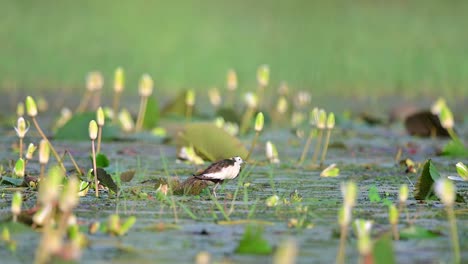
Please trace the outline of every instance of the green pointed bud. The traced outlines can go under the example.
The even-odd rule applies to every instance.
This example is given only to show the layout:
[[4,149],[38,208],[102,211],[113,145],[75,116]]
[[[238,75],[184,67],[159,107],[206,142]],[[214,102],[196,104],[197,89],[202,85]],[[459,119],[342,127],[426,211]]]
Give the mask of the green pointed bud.
[[25,107],[23,102],[19,102],[17,106],[16,113],[17,111],[17,116],[22,117],[20,116],[24,116],[25,111]]
[[210,101],[213,106],[217,107],[222,103],[222,99],[218,89],[217,88],[213,88],[209,90],[208,93]]
[[269,65],[263,65],[259,67],[257,71],[257,79],[258,83],[261,87],[265,87],[268,86],[270,75]]
[[103,77],[101,73],[97,71],[89,72],[86,78],[86,86],[87,90],[92,92],[93,91],[101,90],[103,86],[104,82],[104,81]]
[[446,106],[446,102],[444,98],[438,98],[438,100],[433,104],[431,108],[431,112],[435,115],[439,115],[441,112],[442,108],[445,108]]
[[185,102],[187,106],[194,106],[195,102],[195,91],[192,89],[188,89],[186,93]]
[[370,254],[372,249],[372,243],[370,233],[371,233],[372,223],[371,221],[364,220],[360,219],[356,219],[355,222],[356,229],[357,233],[358,243],[358,249],[361,255],[366,256]]
[[23,159],[21,157],[20,160],[19,158],[15,164],[14,170],[16,177],[20,178],[24,177],[25,173],[25,163]]
[[28,131],[29,129],[29,128],[26,123],[23,117],[19,117],[17,120],[17,127],[14,128],[18,137],[18,138],[23,139]]
[[11,237],[9,229],[7,227],[3,227],[2,232],[2,240],[6,242],[7,242],[11,241]]
[[107,229],[108,227],[108,232],[112,234],[119,234],[120,224],[120,219],[119,215],[115,214],[113,214],[109,216],[108,220],[108,224]]
[[217,117],[214,121],[215,126],[217,126],[219,128],[223,128],[225,123],[225,121],[223,117]]
[[95,140],[97,138],[98,132],[98,126],[96,121],[95,120],[91,120],[89,124],[89,136],[91,140]]
[[152,94],[153,90],[153,81],[150,75],[149,74],[145,74],[141,77],[139,85],[139,93],[141,97],[148,97]]
[[32,143],[31,142],[28,146],[27,151],[25,157],[27,160],[31,160],[33,157],[33,155],[35,151],[38,148]]
[[440,117],[441,124],[444,128],[449,129],[453,128],[454,124],[454,120],[453,115],[450,109],[446,106],[447,107],[443,107],[440,113],[439,119]]
[[453,206],[456,196],[456,189],[454,185],[450,180],[443,178],[438,180],[437,180],[435,184],[435,189],[434,189],[436,194],[445,206],[449,206],[447,207]]
[[327,120],[327,116],[326,112],[322,109],[320,109],[318,115],[318,117],[317,128],[321,129],[325,129]]
[[245,96],[245,102],[248,107],[249,108],[254,109],[256,108],[258,104],[258,100],[256,95],[250,92],[247,92]]
[[96,114],[96,118],[98,126],[102,127],[103,125],[104,127],[105,121],[105,116],[104,111],[102,107],[99,107],[97,110]]
[[278,155],[278,153],[276,147],[271,141],[267,141],[266,144],[265,148],[265,152],[266,156],[270,163],[279,163],[280,161]]
[[134,130],[135,124],[130,113],[127,109],[122,109],[118,116],[119,121],[124,132],[130,132]]
[[466,181],[468,181],[468,170],[467,166],[462,163],[463,162],[459,162],[456,164],[456,168],[457,172],[460,176],[462,178]]
[[309,121],[311,126],[317,126],[317,125],[319,121],[319,108],[315,107],[314,107],[312,111],[310,113]]
[[227,78],[226,82],[227,84],[227,88],[229,91],[233,91],[237,89],[238,85],[238,81],[236,71],[232,69],[230,69],[227,74]]
[[39,148],[39,163],[43,165],[47,164],[49,160],[50,154],[50,147],[49,143],[45,140],[44,139],[40,141]]
[[403,184],[400,186],[399,193],[399,199],[400,203],[405,203],[407,201],[409,193],[408,185],[407,184]]
[[344,205],[350,207],[354,207],[356,202],[357,194],[357,185],[352,181],[347,181],[349,182],[343,183],[341,185],[341,189],[344,200]]
[[389,207],[389,220],[390,224],[394,225],[398,224],[399,213],[397,207],[393,204],[392,203]]
[[285,114],[288,110],[288,103],[287,99],[283,96],[281,96],[278,100],[276,108],[276,111],[281,114]]
[[261,132],[263,130],[264,122],[264,116],[262,112],[260,112],[256,115],[255,124],[255,131],[257,132]]
[[343,205],[340,209],[338,213],[338,222],[340,226],[341,227],[345,227],[349,225],[350,224],[352,215],[351,214],[351,208],[347,206]]
[[11,211],[13,215],[17,216],[21,213],[22,197],[21,193],[17,191],[17,192],[14,193],[12,198]]
[[335,125],[335,117],[333,112],[330,112],[327,119],[327,126],[326,124],[327,129],[333,129]]
[[119,231],[119,235],[121,235],[121,236],[127,233],[130,229],[135,224],[137,219],[136,218],[135,216],[130,216],[130,217],[126,219],[126,220],[121,226]]
[[38,112],[35,100],[30,96],[27,96],[25,102],[26,107],[26,111],[28,115],[28,116],[32,117],[36,117],[38,113]]
[[114,90],[117,94],[118,93],[122,92],[124,88],[124,84],[125,80],[124,72],[123,68],[120,67],[116,69],[114,75]]
[[79,180],[75,177],[70,177],[61,194],[59,202],[59,208],[64,212],[71,212],[74,207],[78,204],[79,198],[78,194],[79,190]]
[[64,176],[63,171],[59,166],[54,166],[49,170],[48,175],[41,183],[39,186],[39,190],[38,199],[42,205],[47,205],[56,202],[59,197],[60,191],[60,186],[62,182]]
[[333,163],[323,170],[320,174],[321,177],[335,177],[339,176],[339,173],[340,171],[338,167],[337,168],[335,163]]
[[274,207],[278,205],[280,198],[276,195],[275,195],[268,197],[266,200],[266,206],[269,207]]

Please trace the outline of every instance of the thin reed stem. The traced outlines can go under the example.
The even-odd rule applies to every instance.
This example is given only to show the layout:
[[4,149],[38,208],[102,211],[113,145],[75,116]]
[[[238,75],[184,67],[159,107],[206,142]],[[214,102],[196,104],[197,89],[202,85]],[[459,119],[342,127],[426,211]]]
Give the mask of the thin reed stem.
[[52,153],[56,159],[63,171],[66,172],[66,169],[63,163],[63,162],[53,146],[45,135],[41,128],[40,127],[35,117],[32,117],[33,122],[38,132],[41,136],[48,144]]

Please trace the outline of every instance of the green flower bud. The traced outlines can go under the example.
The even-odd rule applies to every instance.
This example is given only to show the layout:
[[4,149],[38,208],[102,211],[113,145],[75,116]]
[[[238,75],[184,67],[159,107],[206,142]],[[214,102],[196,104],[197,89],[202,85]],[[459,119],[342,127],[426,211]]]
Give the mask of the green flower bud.
[[371,232],[372,222],[370,221],[360,219],[356,219],[355,222],[356,229],[357,233],[358,243],[358,249],[361,255],[365,256],[370,254],[372,249],[372,243],[370,234]]
[[276,111],[281,114],[285,114],[287,112],[288,108],[288,103],[287,99],[283,96],[281,96],[278,100],[276,108]]
[[454,120],[453,115],[450,109],[446,106],[447,107],[443,107],[441,111],[439,116],[441,123],[441,124],[444,128],[449,129],[453,128],[454,124]]
[[279,163],[280,161],[278,155],[278,153],[276,147],[271,141],[267,141],[266,144],[265,150],[267,159],[268,159],[270,163]]
[[221,96],[218,89],[214,88],[213,88],[209,90],[208,93],[210,101],[213,106],[217,107],[221,104],[222,100]]
[[39,202],[43,205],[48,205],[56,202],[59,197],[60,191],[60,186],[62,182],[64,176],[63,171],[59,166],[54,166],[49,170],[48,175],[44,180],[42,180],[39,186],[39,191],[38,198]]
[[276,195],[275,195],[268,197],[266,200],[266,206],[269,207],[274,207],[278,205],[279,201],[279,197]]
[[453,206],[456,196],[456,188],[453,183],[449,180],[448,180],[444,178],[437,180],[435,184],[435,189],[434,189],[436,194],[445,206]]
[[97,138],[98,130],[98,126],[96,121],[95,120],[91,120],[89,124],[89,136],[91,140],[95,140]]
[[357,185],[352,181],[347,181],[349,182],[343,183],[341,185],[341,189],[344,200],[344,205],[350,207],[354,207],[356,202],[357,194]]
[[433,104],[431,108],[431,112],[435,115],[439,115],[441,112],[442,108],[444,108],[446,107],[446,103],[445,99],[441,98],[437,98],[439,99]]
[[100,127],[104,126],[105,122],[105,115],[102,107],[99,107],[97,110],[96,114],[96,118],[98,126],[100,126]]
[[407,184],[403,184],[400,186],[399,193],[399,199],[400,203],[405,203],[407,201],[409,192],[408,186]]
[[314,107],[312,111],[311,110],[309,119],[310,125],[315,126],[319,123],[319,108],[315,107]]
[[103,86],[104,82],[104,79],[101,73],[97,71],[96,71],[88,73],[86,79],[86,86],[88,91],[94,91],[101,90]]
[[112,234],[119,234],[120,224],[120,219],[119,215],[115,214],[113,214],[109,216],[108,221],[108,232]]
[[456,164],[456,168],[457,172],[460,176],[462,178],[466,181],[468,180],[468,170],[467,166],[462,163],[463,162],[459,162]]
[[335,117],[333,112],[330,112],[327,119],[327,126],[326,124],[327,129],[333,129],[335,125]]
[[148,74],[144,74],[141,78],[139,86],[139,92],[140,96],[144,97],[148,97],[152,94],[153,90],[153,81],[150,75]]
[[26,111],[28,115],[28,116],[33,117],[37,116],[38,112],[35,100],[30,96],[27,96],[25,102],[26,107]]
[[351,221],[352,214],[351,213],[351,207],[343,205],[338,212],[338,222],[340,226],[341,227],[345,227],[349,225]]
[[392,203],[389,207],[389,220],[390,224],[394,225],[398,224],[399,213],[396,206],[393,204]]
[[8,228],[4,226],[2,230],[2,240],[6,242],[7,242],[11,241],[11,237],[10,232]]
[[47,164],[49,160],[50,154],[50,147],[49,143],[45,140],[44,139],[40,141],[39,148],[39,163],[43,165]]
[[246,92],[245,98],[246,106],[247,104],[248,108],[254,109],[256,108],[258,104],[258,100],[256,95],[250,92],[248,92],[247,94]]
[[128,132],[134,131],[133,130],[135,125],[131,115],[129,111],[126,109],[122,109],[118,116],[118,118],[122,127],[123,131]]
[[255,131],[257,132],[261,132],[263,130],[264,122],[264,116],[262,112],[260,112],[256,115],[255,126]]
[[23,159],[21,157],[20,160],[19,158],[15,164],[14,171],[16,176],[20,178],[24,177],[25,173],[25,163]]
[[51,213],[52,211],[52,204],[45,204],[45,206],[44,206],[37,211],[33,216],[32,219],[35,224],[39,226],[41,226],[45,224],[45,221]]
[[321,129],[325,129],[327,120],[327,116],[326,112],[322,109],[320,109],[318,115],[318,121],[316,125],[317,125],[317,128]]
[[27,160],[31,160],[33,157],[33,155],[35,151],[38,148],[32,143],[31,142],[28,146],[27,151],[25,157]]
[[116,69],[114,76],[114,91],[117,93],[123,92],[125,79],[123,68],[120,67]]
[[261,87],[265,87],[268,86],[270,74],[269,66],[267,65],[261,65],[257,71],[257,79],[258,83]]
[[22,212],[21,211],[22,197],[21,193],[17,191],[17,192],[14,193],[12,199],[11,210],[12,214],[17,216],[18,215]]
[[29,125],[28,127],[23,117],[19,117],[17,121],[17,127],[14,128],[18,137],[21,139],[23,139],[28,131],[29,129]]
[[194,106],[195,102],[195,93],[193,89],[189,89],[186,93],[186,96],[185,101],[187,106]]
[[230,69],[227,74],[227,81],[226,79],[227,84],[227,88],[229,91],[233,91],[237,89],[238,84],[237,75],[235,71],[236,70]]

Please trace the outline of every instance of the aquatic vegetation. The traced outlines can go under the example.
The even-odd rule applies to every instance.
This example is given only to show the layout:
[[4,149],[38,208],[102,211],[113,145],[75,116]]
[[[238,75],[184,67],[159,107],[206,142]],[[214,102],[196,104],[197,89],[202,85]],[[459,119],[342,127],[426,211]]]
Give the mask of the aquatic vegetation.
[[22,200],[22,196],[20,192],[19,193],[18,191],[14,193],[13,196],[11,204],[11,210],[13,217],[13,222],[16,222],[19,214],[21,213]]
[[360,263],[374,263],[373,258],[374,258],[372,254],[373,244],[371,236],[372,221],[360,219],[356,219],[354,223],[356,229],[357,243],[358,249],[360,256]]
[[245,160],[248,161],[257,143],[260,133],[263,129],[264,125],[264,116],[262,112],[259,112],[256,117],[255,122],[255,135],[252,141],[249,151]]
[[148,102],[148,98],[152,95],[153,91],[153,81],[151,77],[147,74],[144,74],[141,78],[139,85],[140,105],[138,113],[137,121],[136,122],[135,129],[138,133],[143,127],[143,123],[145,118],[146,110]]
[[102,107],[99,107],[97,111],[96,112],[96,119],[98,127],[97,147],[96,153],[100,153],[102,136],[102,132],[105,122],[105,116]]
[[123,91],[125,87],[125,78],[124,71],[122,67],[119,67],[115,70],[114,75],[114,81],[113,92],[114,90],[112,108],[113,117],[113,121],[115,124],[118,119],[117,118],[117,114],[119,113],[120,101],[121,96]]
[[336,261],[337,264],[341,264],[345,263],[346,241],[348,234],[348,229],[352,219],[352,210],[356,203],[357,193],[357,186],[354,182],[350,181],[341,184],[341,190],[343,198],[343,203],[342,207],[338,210],[338,223],[340,227],[340,242],[337,256]]
[[99,191],[98,176],[96,158],[95,140],[96,140],[98,133],[98,126],[96,120],[91,120],[93,121],[90,121],[88,130],[89,132],[89,137],[91,140],[92,159],[93,163],[93,169],[95,188],[95,193],[96,197],[99,197]]
[[23,117],[19,117],[17,121],[17,125],[15,128],[16,133],[19,139],[19,157],[20,159],[23,158],[23,140],[25,136],[29,129],[29,126],[27,126],[25,121]]

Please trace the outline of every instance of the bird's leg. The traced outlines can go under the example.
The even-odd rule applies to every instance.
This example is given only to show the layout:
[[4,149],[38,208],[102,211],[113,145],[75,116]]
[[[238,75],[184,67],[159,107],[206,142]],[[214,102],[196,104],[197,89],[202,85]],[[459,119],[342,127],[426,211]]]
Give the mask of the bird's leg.
[[217,182],[214,187],[213,190],[213,194],[216,199],[217,197],[216,190],[217,186],[218,188],[219,182]]

